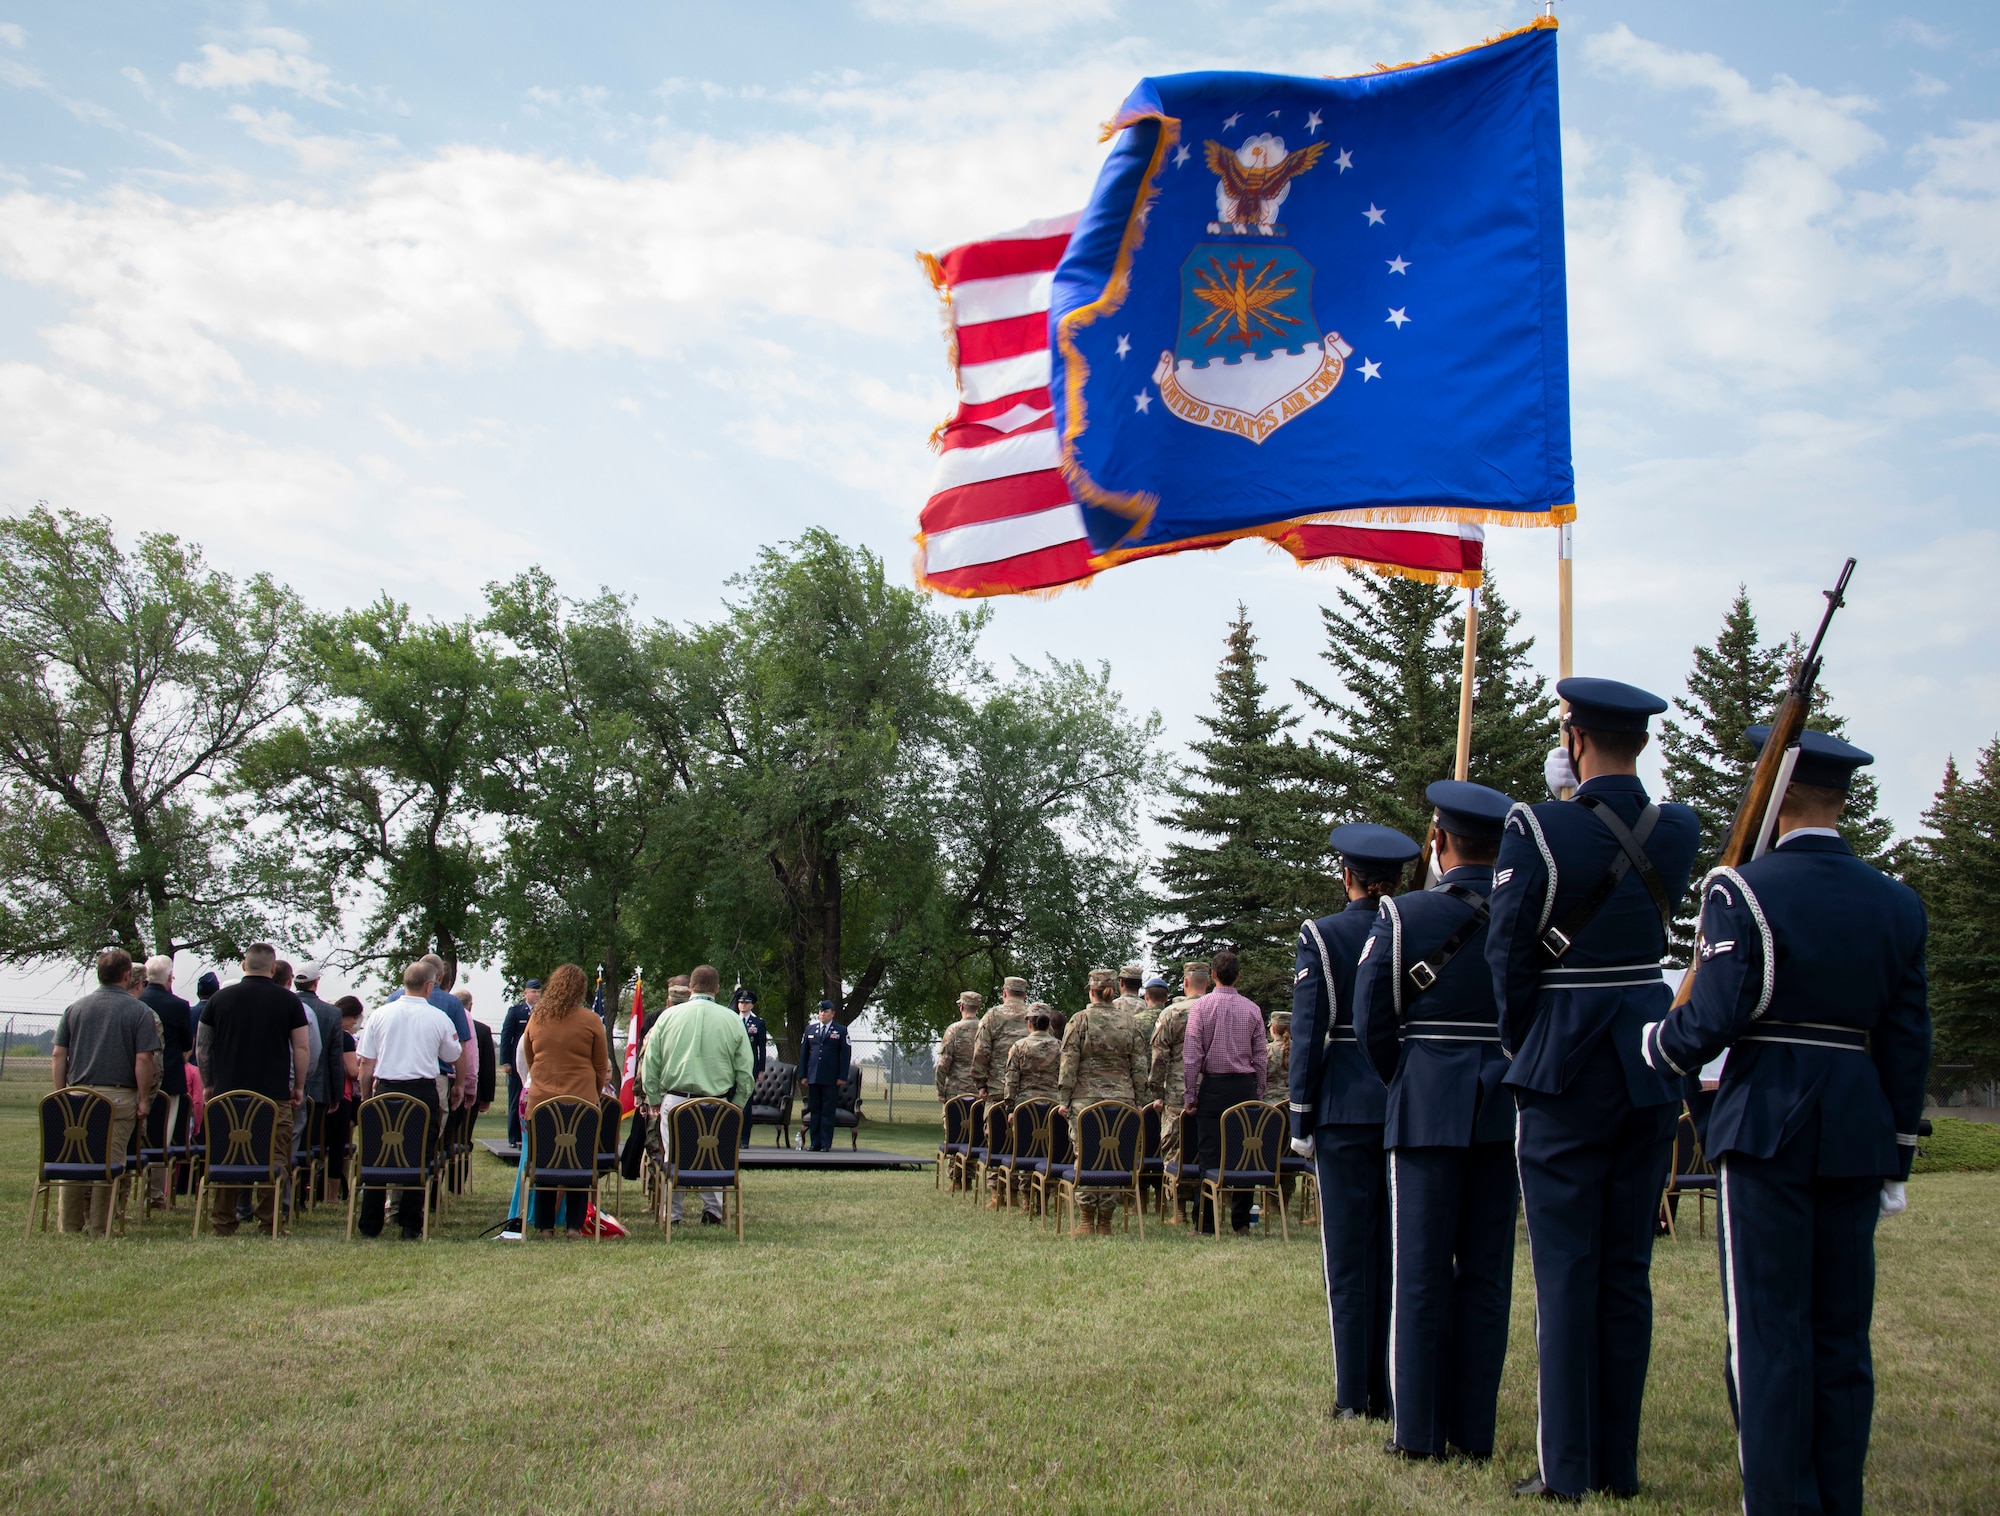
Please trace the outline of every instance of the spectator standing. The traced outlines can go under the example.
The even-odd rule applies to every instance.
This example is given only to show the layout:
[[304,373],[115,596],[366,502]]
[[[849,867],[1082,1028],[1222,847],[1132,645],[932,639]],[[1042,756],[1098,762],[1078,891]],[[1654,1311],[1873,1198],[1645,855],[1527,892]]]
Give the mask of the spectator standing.
[[204,971],[198,978],[196,988],[196,999],[190,1014],[189,1023],[191,1046],[198,1033],[200,1022],[209,1001],[220,987],[219,977],[212,971]]
[[[755,1076],[750,1040],[741,1017],[730,1013],[713,999],[719,990],[719,973],[712,967],[702,964],[689,975],[690,998],[661,1022],[656,1035],[648,1040],[639,1076],[646,1101],[657,1110],[660,1128],[666,1134],[671,1111],[692,1098],[721,1098],[740,1106],[748,1104]],[[721,1224],[723,1206],[721,1190],[702,1193],[703,1224]],[[670,1223],[681,1222],[682,1194],[675,1192]]]
[[[1201,1166],[1205,1172],[1219,1167],[1221,1155],[1221,1114],[1232,1105],[1264,1098],[1267,1074],[1267,1041],[1263,1017],[1256,1004],[1234,989],[1239,970],[1238,955],[1225,949],[1213,955],[1209,967],[1218,987],[1189,1006],[1183,1055],[1184,1071],[1183,1124],[1192,1119],[1196,1125]],[[1239,1190],[1231,1195],[1231,1226],[1237,1233],[1248,1229],[1252,1195]],[[1200,1221],[1202,1232],[1213,1232],[1217,1223],[1210,1204],[1204,1201]]]
[[[614,1091],[603,1020],[583,1005],[588,982],[580,966],[565,963],[550,974],[547,991],[529,1018],[517,1049],[522,1072],[528,1084],[528,1113],[551,1100],[564,1096],[594,1104]],[[546,1236],[552,1236],[555,1222],[555,1191],[538,1189],[533,1197],[531,1222]],[[581,1233],[588,1197],[576,1192],[565,1197],[565,1230],[574,1236]]]
[[[158,1096],[167,1102],[166,1129],[170,1142],[182,1103],[187,1097],[186,1060],[193,1049],[192,1007],[170,989],[174,962],[170,956],[156,955],[147,959],[144,968],[146,982],[138,997],[154,1013],[162,1041],[159,1065]],[[149,1194],[149,1203],[165,1204],[165,1166],[161,1166],[158,1186]]]
[[516,1064],[519,1039],[542,993],[542,981],[531,977],[524,984],[522,998],[505,1012],[500,1030],[497,1053],[501,1072],[506,1076],[509,1144],[519,1147],[521,1139],[521,1101],[523,1086]]
[[[435,972],[426,958],[410,965],[403,973],[404,993],[366,1016],[357,1044],[359,1093],[363,1101],[379,1093],[404,1093],[422,1102],[430,1114],[426,1162],[438,1143],[442,1125],[437,1068],[453,1069],[462,1051],[449,1017],[427,997]],[[404,1241],[422,1237],[422,1189],[407,1187],[400,1191],[397,1216]],[[361,1194],[360,1219],[361,1232],[370,1238],[380,1236],[385,1222],[386,1191],[373,1188]]]
[[[417,961],[428,968],[430,976],[425,996],[429,1004],[443,1012],[450,1021],[463,1050],[472,1040],[470,1023],[463,1006],[445,985],[447,967],[441,956],[431,952]],[[445,1110],[455,1109],[471,1100],[475,1093],[476,1059],[461,1055],[456,1068],[441,1066],[437,1078],[446,1082],[440,1086],[440,1104]],[[406,990],[396,990],[389,998],[389,1003],[402,998]]]
[[[209,1100],[238,1089],[263,1094],[278,1104],[274,1151],[289,1154],[296,1111],[303,1100],[310,1055],[307,1012],[296,995],[273,978],[279,961],[272,945],[254,942],[241,960],[242,979],[218,991],[208,1004],[197,1035],[197,1056]],[[238,1186],[211,1186],[213,1231],[219,1236],[233,1235],[237,1227]],[[269,1230],[278,1195],[267,1188],[256,1203],[259,1227]]]
[[495,1094],[496,1079],[494,1070],[495,1048],[492,1029],[472,1016],[473,994],[469,987],[459,987],[452,992],[461,1002],[473,1033],[472,1046],[477,1059],[473,1117],[489,1109]]
[[[157,1083],[162,1044],[154,1013],[126,989],[133,961],[121,948],[100,952],[96,964],[98,986],[63,1010],[54,1034],[51,1067],[54,1088],[81,1087],[103,1096],[111,1105],[110,1153],[118,1155],[126,1151],[135,1122],[145,1118]],[[79,1231],[86,1226],[85,1199],[80,1186],[66,1183],[61,1190],[58,1225],[61,1232]],[[102,1233],[109,1219],[110,1183],[90,1185],[87,1221],[88,1229]]]
[[334,1002],[340,1021],[338,1040],[340,1055],[333,1082],[334,1096],[329,1109],[326,1128],[329,1159],[329,1195],[337,1200],[345,1198],[346,1163],[358,1101],[359,1072],[358,1037],[365,1010],[358,998],[347,995]]
[[311,1020],[311,1032],[317,1033],[317,1049],[307,1075],[307,1122],[310,1131],[310,1109],[316,1107],[321,1121],[322,1141],[330,1144],[325,1150],[331,1156],[330,1140],[334,1107],[342,1099],[343,1085],[341,1016],[336,1006],[322,999],[317,992],[324,966],[318,961],[308,961],[295,972],[294,987]]

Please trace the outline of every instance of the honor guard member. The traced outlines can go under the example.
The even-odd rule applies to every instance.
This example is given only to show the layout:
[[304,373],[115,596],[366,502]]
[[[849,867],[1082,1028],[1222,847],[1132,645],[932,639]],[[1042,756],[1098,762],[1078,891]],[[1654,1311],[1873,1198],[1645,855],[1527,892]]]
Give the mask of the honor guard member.
[[[1709,1122],[1706,1151],[1719,1159],[1719,1239],[1726,1334],[1725,1381],[1737,1422],[1746,1516],[1860,1512],[1873,1397],[1869,1328],[1874,1292],[1873,1236],[1878,1216],[1901,1211],[1923,1109],[1931,1039],[1925,976],[1926,919],[1916,893],[1856,858],[1835,827],[1854,772],[1872,756],[1830,736],[1806,730],[1780,810],[1777,845],[1762,857],[1711,873],[1703,885],[1699,958],[1690,1001],[1641,1034],[1645,1058],[1663,1077],[1680,1079],[1728,1049]],[[1753,727],[1745,735],[1761,748],[1770,729]]]
[[1699,819],[1686,805],[1651,802],[1635,770],[1650,717],[1668,708],[1659,697],[1617,681],[1570,677],[1556,687],[1569,706],[1551,783],[1575,787],[1574,801],[1514,806],[1498,855],[1487,950],[1517,1105],[1517,1161],[1537,1297],[1539,1472],[1516,1485],[1517,1494],[1574,1500],[1593,1490],[1628,1496],[1638,1488],[1637,1443],[1652,1331],[1651,1250],[1682,1094],[1640,1057],[1638,1030],[1663,1014],[1671,998],[1659,972],[1675,903],[1685,894],[1699,842]]
[[751,1046],[753,1061],[753,1076],[763,1072],[768,1055],[768,1026],[757,1011],[757,997],[753,991],[739,987],[736,993],[736,1008]]
[[852,1048],[848,1030],[834,1019],[836,1004],[830,999],[822,999],[818,1006],[818,1021],[808,1028],[800,1052],[800,1079],[806,1090],[805,1122],[811,1151],[831,1151],[838,1086],[850,1077]]
[[1515,1104],[1505,1078],[1493,984],[1484,953],[1496,856],[1512,801],[1499,791],[1474,783],[1440,780],[1425,791],[1435,811],[1441,882],[1429,889],[1383,900],[1357,964],[1353,993],[1355,1036],[1388,1086],[1383,1140],[1388,1151],[1393,1281],[1389,1357],[1395,1429],[1384,1451],[1411,1459],[1437,1459],[1453,1452],[1484,1461],[1493,1452],[1497,1399],[1508,1339],[1518,1192],[1513,1148]]
[[1003,995],[1000,1003],[986,1011],[979,1024],[975,1039],[972,1070],[975,1092],[984,1099],[996,1101],[1003,1097],[1007,1053],[1015,1043],[1029,1033],[1028,985],[1025,979],[1011,975],[1003,980]]
[[959,1095],[977,1093],[972,1071],[974,1048],[977,1035],[982,998],[977,992],[965,991],[958,998],[959,1019],[943,1033],[935,1065],[937,1096],[941,1103]]
[[1337,913],[1304,923],[1300,932],[1294,978],[1289,1084],[1292,1150],[1315,1161],[1323,1257],[1336,1380],[1335,1418],[1389,1417],[1391,1407],[1387,1356],[1390,1308],[1390,1238],[1383,1133],[1386,1087],[1355,1038],[1354,989],[1357,962],[1384,897],[1393,891],[1406,865],[1422,851],[1416,841],[1389,827],[1357,822],[1334,829],[1329,840],[1340,861],[1348,905]]

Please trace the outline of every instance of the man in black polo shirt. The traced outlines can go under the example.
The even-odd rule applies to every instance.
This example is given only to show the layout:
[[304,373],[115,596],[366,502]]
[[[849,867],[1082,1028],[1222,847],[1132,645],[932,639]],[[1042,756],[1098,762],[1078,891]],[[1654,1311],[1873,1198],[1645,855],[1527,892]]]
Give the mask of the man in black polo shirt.
[[[274,1150],[284,1155],[291,1151],[294,1111],[304,1097],[310,1054],[305,1009],[296,995],[273,980],[278,955],[271,945],[257,942],[248,949],[242,961],[243,979],[218,991],[207,1005],[197,1035],[197,1055],[205,1090],[211,1097],[235,1090],[251,1090],[279,1103]],[[233,1235],[237,1228],[237,1186],[212,1186],[212,1227],[217,1236]],[[259,1228],[269,1231],[276,1192],[267,1189],[258,1198]]]

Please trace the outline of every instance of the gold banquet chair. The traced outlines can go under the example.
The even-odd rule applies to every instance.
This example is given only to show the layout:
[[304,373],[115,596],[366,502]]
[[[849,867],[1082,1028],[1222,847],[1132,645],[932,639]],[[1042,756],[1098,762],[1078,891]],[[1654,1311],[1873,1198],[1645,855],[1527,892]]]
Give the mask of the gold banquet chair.
[[1286,1116],[1266,1102],[1250,1101],[1230,1107],[1221,1113],[1219,1165],[1215,1170],[1203,1170],[1200,1189],[1202,1200],[1210,1205],[1218,1241],[1228,1227],[1224,1214],[1224,1196],[1246,1189],[1265,1197],[1264,1214],[1267,1220],[1275,1203],[1284,1240],[1289,1241],[1288,1219],[1280,1185],[1280,1159],[1287,1131]]
[[662,1230],[671,1236],[671,1209],[675,1190],[723,1190],[725,1224],[733,1193],[737,1239],[743,1241],[743,1221],[740,1152],[743,1128],[743,1109],[731,1101],[705,1097],[686,1101],[664,1113],[665,1181],[660,1213]]
[[[1140,1188],[1143,1148],[1142,1117],[1137,1107],[1123,1102],[1100,1100],[1076,1112],[1071,1119],[1074,1145],[1071,1162],[1050,1165],[1055,1179],[1059,1227],[1076,1225],[1080,1194],[1085,1191],[1120,1191],[1131,1202],[1126,1222],[1137,1216],[1140,1237],[1144,1239],[1143,1202]],[[1067,1222],[1061,1209],[1067,1203]]]
[[[536,1189],[554,1189],[558,1208],[566,1195],[581,1191],[596,1201],[601,1173],[596,1162],[602,1111],[596,1102],[558,1096],[535,1106],[529,1114],[526,1130],[527,1160],[523,1183],[523,1236],[533,1229],[531,1219]],[[602,1241],[602,1225],[594,1230],[595,1240]]]
[[192,1236],[198,1239],[207,1209],[206,1192],[210,1185],[251,1189],[253,1205],[257,1189],[273,1188],[271,1236],[277,1238],[283,1209],[279,1194],[291,1181],[291,1150],[276,1141],[278,1103],[252,1090],[231,1090],[207,1097],[203,1108],[207,1158],[196,1194]]
[[108,1098],[87,1088],[72,1086],[44,1095],[39,1102],[40,1158],[35,1185],[31,1192],[25,1236],[33,1235],[37,1199],[41,1203],[42,1230],[47,1231],[51,1196],[71,1184],[109,1183],[112,1187],[106,1210],[105,1236],[109,1239],[127,1169],[124,1153],[112,1154],[110,1136],[115,1113]]
[[[422,1193],[420,1239],[427,1241],[431,1216],[431,1181],[436,1171],[431,1138],[431,1109],[422,1101],[404,1092],[390,1091],[372,1097],[358,1106],[354,1129],[353,1155],[348,1180],[347,1241],[353,1241],[357,1205],[362,1189],[419,1189]],[[385,1226],[388,1219],[385,1195]]]

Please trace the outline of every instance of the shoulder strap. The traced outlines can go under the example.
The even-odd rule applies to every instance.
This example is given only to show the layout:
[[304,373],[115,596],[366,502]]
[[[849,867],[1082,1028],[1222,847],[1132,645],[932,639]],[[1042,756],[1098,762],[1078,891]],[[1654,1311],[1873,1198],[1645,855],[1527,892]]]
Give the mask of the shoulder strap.
[[1444,968],[1488,921],[1491,907],[1489,898],[1459,884],[1445,883],[1437,892],[1473,906],[1472,912],[1435,951],[1408,969],[1407,976],[1412,986],[1411,995],[1420,994],[1433,986]]
[[1672,905],[1660,876],[1644,848],[1661,815],[1659,805],[1650,802],[1640,814],[1636,827],[1629,830],[1601,796],[1585,796],[1578,799],[1610,832],[1620,851],[1592,890],[1563,920],[1543,933],[1541,940],[1544,949],[1558,961],[1608,901],[1628,872],[1636,868],[1660,915],[1663,928],[1671,938]]

